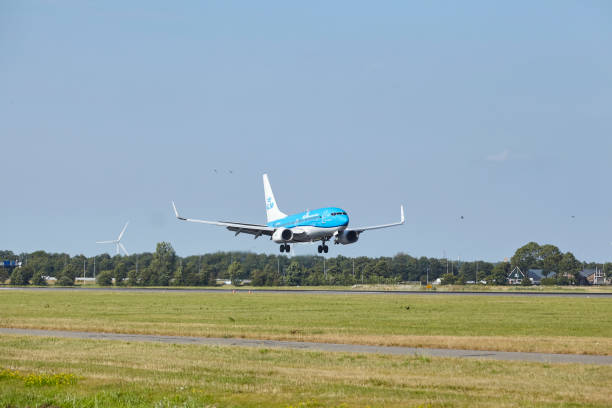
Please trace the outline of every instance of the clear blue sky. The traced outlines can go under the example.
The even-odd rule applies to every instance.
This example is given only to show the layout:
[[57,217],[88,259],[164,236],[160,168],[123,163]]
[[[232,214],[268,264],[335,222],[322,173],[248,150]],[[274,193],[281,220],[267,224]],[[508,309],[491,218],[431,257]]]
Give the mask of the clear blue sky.
[[[0,131],[3,177],[0,248],[17,252],[38,250],[91,255],[114,249],[93,243],[116,237],[125,221],[131,220],[123,242],[130,252],[153,251],[157,241],[170,241],[180,256],[227,249],[277,253],[279,247],[267,240],[235,235],[221,228],[175,221],[169,201],[173,198],[185,216],[257,223],[266,221],[261,174],[268,171],[280,208],[288,213],[330,205],[346,208],[355,227],[397,220],[400,202],[406,206],[406,227],[364,233],[356,246],[331,246],[330,254],[381,256],[404,252],[418,256],[500,260],[528,241],[552,243],[584,260],[612,260],[612,9],[609,1],[421,2],[167,2],[3,1],[0,5]],[[300,246],[296,253],[316,253],[316,247]]]

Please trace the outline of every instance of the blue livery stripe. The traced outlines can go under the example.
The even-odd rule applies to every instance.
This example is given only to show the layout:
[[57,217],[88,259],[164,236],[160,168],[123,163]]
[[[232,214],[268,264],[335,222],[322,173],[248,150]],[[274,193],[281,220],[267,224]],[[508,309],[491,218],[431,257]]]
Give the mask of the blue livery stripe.
[[285,228],[292,228],[302,226],[309,226],[321,228],[335,228],[348,225],[349,221],[349,217],[345,211],[339,208],[333,207],[327,207],[291,215],[281,219],[270,222],[266,225],[276,228],[282,227]]

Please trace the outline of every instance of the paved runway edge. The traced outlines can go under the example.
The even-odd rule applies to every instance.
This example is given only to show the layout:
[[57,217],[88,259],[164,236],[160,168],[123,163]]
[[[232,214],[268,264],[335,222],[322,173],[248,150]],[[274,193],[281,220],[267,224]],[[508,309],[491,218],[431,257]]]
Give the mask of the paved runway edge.
[[416,355],[434,357],[469,358],[509,361],[517,361],[547,363],[573,363],[603,365],[612,365],[612,356],[563,354],[520,352],[511,352],[472,350],[420,348],[327,343],[285,341],[230,338],[213,338],[134,334],[107,333],[13,328],[0,328],[0,334],[38,336],[98,340],[107,340],[141,342],[157,342],[173,344],[189,344],[215,346],[232,346],[295,349],[311,351],[362,353],[370,353],[394,355]]

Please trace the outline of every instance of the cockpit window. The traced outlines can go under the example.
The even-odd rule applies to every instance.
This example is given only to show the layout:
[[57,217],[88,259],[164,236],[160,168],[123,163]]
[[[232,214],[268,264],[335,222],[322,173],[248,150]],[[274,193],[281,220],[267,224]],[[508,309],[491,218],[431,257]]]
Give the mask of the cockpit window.
[[347,215],[347,213],[345,212],[334,212],[330,214],[333,216],[340,215]]

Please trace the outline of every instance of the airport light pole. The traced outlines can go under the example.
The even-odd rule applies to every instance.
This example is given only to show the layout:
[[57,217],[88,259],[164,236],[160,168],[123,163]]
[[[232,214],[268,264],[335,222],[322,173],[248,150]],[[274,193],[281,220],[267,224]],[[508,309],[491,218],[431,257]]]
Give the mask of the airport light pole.
[[447,251],[443,250],[443,256],[446,261],[446,274],[448,274],[448,258],[446,256],[446,252]]
[[327,281],[326,266],[326,261],[325,256],[323,256],[324,270],[324,276],[326,281]]

